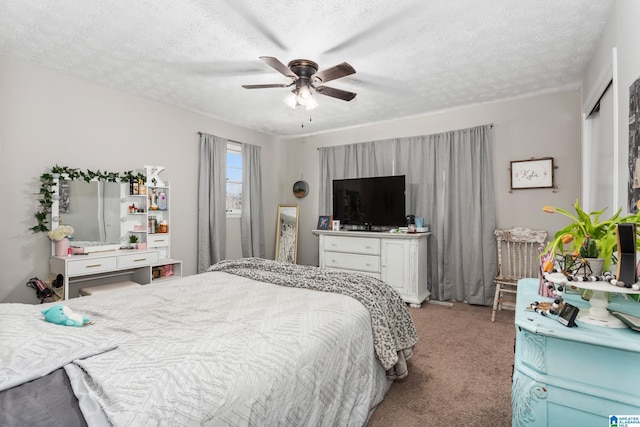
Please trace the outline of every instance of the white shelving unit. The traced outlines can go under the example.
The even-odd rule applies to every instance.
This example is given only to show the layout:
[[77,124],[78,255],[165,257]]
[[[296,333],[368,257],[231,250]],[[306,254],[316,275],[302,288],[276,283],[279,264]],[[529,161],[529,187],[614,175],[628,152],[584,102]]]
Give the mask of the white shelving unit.
[[145,250],[158,251],[158,261],[152,265],[152,282],[174,279],[181,276],[181,261],[170,258],[171,254],[170,187],[169,182],[163,182],[162,185],[154,185],[142,184],[137,186],[137,194],[131,194],[136,192],[131,184],[125,182],[121,186],[121,226],[122,238],[124,242],[129,242],[129,236],[134,235],[138,237],[138,242],[146,246]]

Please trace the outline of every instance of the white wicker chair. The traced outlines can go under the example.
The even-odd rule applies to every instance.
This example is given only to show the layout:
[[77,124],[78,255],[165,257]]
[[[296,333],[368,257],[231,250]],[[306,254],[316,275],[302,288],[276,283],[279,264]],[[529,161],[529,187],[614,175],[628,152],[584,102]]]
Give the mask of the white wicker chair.
[[510,229],[498,229],[494,231],[497,240],[498,260],[498,271],[494,281],[496,285],[491,321],[495,321],[496,311],[500,310],[505,306],[515,307],[515,297],[518,280],[529,277],[539,277],[539,263],[538,259],[539,249],[543,247],[548,233],[543,230],[534,230],[524,227],[515,227]]

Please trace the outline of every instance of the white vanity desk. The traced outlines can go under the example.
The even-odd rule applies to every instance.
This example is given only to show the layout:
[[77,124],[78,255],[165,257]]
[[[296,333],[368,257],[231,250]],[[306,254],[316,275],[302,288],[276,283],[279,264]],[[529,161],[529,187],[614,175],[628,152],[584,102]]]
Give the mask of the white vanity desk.
[[[71,177],[68,173],[55,174],[51,184],[51,230],[55,230],[61,222],[73,227],[71,244],[88,254],[52,256],[50,260],[50,272],[63,277],[63,299],[92,294],[129,286],[143,285],[181,277],[181,261],[172,259],[170,252],[170,184],[160,179],[159,174],[164,170],[164,166],[145,166],[146,175],[131,176],[125,181],[112,181],[73,169]],[[144,249],[122,249],[128,242],[143,245]],[[55,245],[52,241],[52,254],[56,254]],[[57,294],[60,288],[53,288]]]
[[[54,256],[50,259],[51,273],[62,274],[64,278],[64,299],[77,297],[79,288],[96,286],[129,280],[144,285],[159,280],[153,278],[152,270],[154,266],[167,264],[167,260],[160,260],[159,250],[114,250],[103,252],[97,252],[86,255]],[[173,260],[174,277],[181,277],[180,262]]]

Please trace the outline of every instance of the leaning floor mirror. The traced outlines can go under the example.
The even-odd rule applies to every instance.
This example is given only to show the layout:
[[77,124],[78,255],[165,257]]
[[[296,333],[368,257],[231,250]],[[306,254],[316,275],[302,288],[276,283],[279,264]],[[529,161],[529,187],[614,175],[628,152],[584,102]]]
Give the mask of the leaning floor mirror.
[[299,205],[278,205],[277,220],[276,245],[276,253],[275,257],[276,261],[280,261],[295,264],[297,260],[298,218],[299,218]]

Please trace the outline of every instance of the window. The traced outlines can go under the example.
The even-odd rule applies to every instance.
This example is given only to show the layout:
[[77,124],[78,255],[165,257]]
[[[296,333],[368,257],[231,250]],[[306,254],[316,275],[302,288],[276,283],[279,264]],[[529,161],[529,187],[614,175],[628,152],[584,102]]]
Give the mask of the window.
[[227,145],[226,172],[226,208],[227,216],[240,216],[242,205],[242,154],[240,145],[231,143]]

